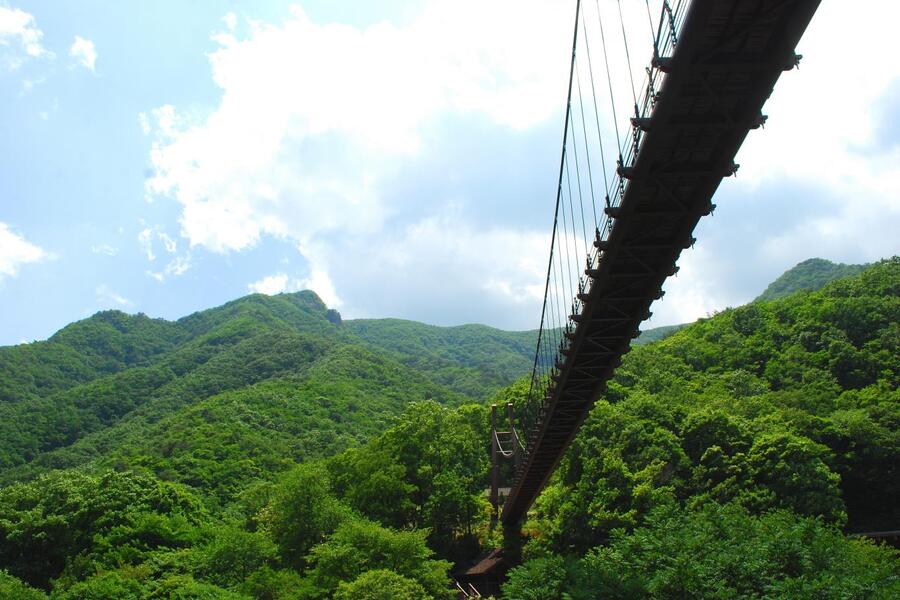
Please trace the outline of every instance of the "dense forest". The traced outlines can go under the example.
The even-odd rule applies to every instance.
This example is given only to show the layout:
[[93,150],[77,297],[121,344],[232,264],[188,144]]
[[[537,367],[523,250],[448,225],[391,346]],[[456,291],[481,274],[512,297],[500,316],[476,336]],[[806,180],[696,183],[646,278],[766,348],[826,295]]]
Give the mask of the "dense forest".
[[[45,341],[0,349],[0,597],[15,599],[111,599],[115,598],[413,600],[452,598],[451,574],[500,542],[485,495],[489,463],[489,404],[510,401],[527,413],[527,381],[536,334],[504,332],[481,326],[440,328],[399,320],[343,321],[310,291],[271,297],[254,295],[172,322],[108,311],[71,325]],[[895,550],[852,533],[899,528],[900,516],[900,259],[892,258],[848,274],[815,278],[778,297],[727,310],[636,347],[626,358],[524,525],[523,563],[511,571],[502,595],[519,600],[634,598],[893,598],[900,596],[900,560]]]

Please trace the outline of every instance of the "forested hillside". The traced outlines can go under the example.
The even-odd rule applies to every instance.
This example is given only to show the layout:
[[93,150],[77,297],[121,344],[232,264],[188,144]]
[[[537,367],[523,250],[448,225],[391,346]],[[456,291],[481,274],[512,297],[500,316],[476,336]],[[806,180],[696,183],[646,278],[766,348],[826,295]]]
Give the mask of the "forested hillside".
[[[251,456],[277,456],[281,466],[300,459],[329,455],[356,444],[381,430],[412,401],[432,399],[449,407],[481,399],[524,374],[530,364],[534,333],[504,332],[480,326],[441,328],[409,323],[412,330],[392,328],[389,335],[373,335],[385,321],[343,323],[311,292],[270,296],[254,295],[171,322],[108,311],[66,327],[47,341],[5,348],[4,370],[15,374],[0,383],[7,401],[0,401],[0,483],[28,479],[50,468],[67,468],[86,464],[139,463],[148,467],[181,433],[197,440],[196,432],[209,429],[206,460],[220,477],[231,460],[246,461]],[[258,446],[232,449],[234,456],[221,456],[227,445],[217,444],[236,427],[253,423],[259,428]],[[244,413],[261,402],[270,414],[283,404],[274,432],[270,418],[258,424]],[[160,472],[187,461],[183,456]],[[429,331],[427,341],[415,327]],[[74,374],[54,379],[55,372]],[[261,470],[271,478],[270,464]],[[227,485],[218,477],[217,489]]]
[[676,325],[656,327],[641,331],[640,335],[634,341],[634,345],[640,345],[659,341],[666,338],[687,326],[689,324],[678,324]]
[[[0,424],[0,597],[38,599],[177,598],[362,600],[451,598],[449,572],[500,542],[483,492],[488,482],[489,402],[511,400],[523,411],[531,357],[533,333],[505,333],[485,327],[436,328],[397,320],[342,321],[312,293],[252,296],[172,322],[105,312],[68,327],[46,342],[2,349]],[[900,595],[900,567],[896,553],[846,533],[900,527],[900,391],[900,260],[893,258],[815,291],[730,309],[630,352],[525,525],[524,563],[512,572],[504,594],[515,599],[684,598],[894,598]]]
[[811,258],[798,264],[784,273],[768,286],[756,300],[772,300],[785,297],[799,291],[816,291],[828,283],[837,279],[853,276],[865,269],[867,265],[855,265],[836,263],[820,258]]
[[359,319],[345,322],[346,328],[355,335],[378,348],[388,351],[406,365],[427,371],[438,382],[472,397],[478,397],[488,390],[507,385],[531,369],[537,333],[536,331],[508,332],[480,325],[468,325],[446,328],[395,319]]
[[[574,598],[704,597],[893,598],[900,592],[896,554],[857,540],[847,541],[837,531],[893,530],[900,522],[900,260],[896,258],[868,267],[861,275],[829,283],[819,291],[732,309],[688,327],[661,342],[641,347],[630,354],[578,435],[528,525],[535,539],[526,549],[534,559],[514,572],[506,592],[514,598],[558,597],[565,590]],[[527,595],[530,589],[545,589],[545,595]]]
[[[799,263],[785,272],[767,286],[763,293],[756,298],[754,302],[773,300],[786,297],[799,291],[817,291],[831,281],[857,274],[864,269],[867,265],[851,265],[836,263],[820,258],[812,258]],[[686,327],[689,323],[663,326],[642,330],[641,334],[633,343],[637,345],[659,341]]]

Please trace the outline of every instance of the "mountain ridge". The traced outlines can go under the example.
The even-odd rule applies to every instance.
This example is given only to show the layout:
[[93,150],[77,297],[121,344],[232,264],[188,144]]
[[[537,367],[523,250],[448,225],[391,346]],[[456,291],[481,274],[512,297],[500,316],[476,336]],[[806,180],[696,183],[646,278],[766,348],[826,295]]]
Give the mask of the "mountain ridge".
[[765,290],[752,301],[756,302],[772,300],[785,297],[799,291],[814,291],[820,289],[832,281],[858,274],[871,264],[851,264],[837,263],[821,258],[810,258],[799,263],[786,271],[767,286]]
[[[213,397],[267,381],[302,379],[319,359],[346,346],[357,348],[357,355],[389,360],[392,368],[404,370],[406,379],[430,382],[419,391],[453,405],[465,401],[481,401],[530,372],[537,331],[508,332],[478,323],[444,327],[397,319],[354,319],[341,321],[312,290],[274,295],[253,294],[170,321],[116,311],[104,311],[68,325],[43,342],[0,349],[0,359],[19,354],[18,360],[0,360],[0,421],[0,481],[10,481],[50,465],[76,466],[129,442],[171,412],[176,412]],[[666,339],[687,325],[653,328],[642,333],[643,343]],[[808,274],[810,264],[816,269],[828,261],[810,259],[787,271],[777,281],[792,281],[795,272]],[[807,285],[825,285],[824,278],[806,278]],[[379,368],[368,358],[361,371]],[[392,403],[389,412],[397,412],[402,406]]]

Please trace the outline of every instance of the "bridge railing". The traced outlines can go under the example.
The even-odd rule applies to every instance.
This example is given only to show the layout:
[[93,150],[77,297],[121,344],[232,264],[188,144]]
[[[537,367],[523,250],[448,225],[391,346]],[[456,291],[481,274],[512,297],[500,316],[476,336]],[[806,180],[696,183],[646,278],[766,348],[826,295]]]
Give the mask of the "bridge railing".
[[[644,135],[641,124],[649,121],[665,78],[664,62],[673,53],[691,0],[664,0],[655,4],[659,6],[658,19],[653,19],[649,1],[646,5],[652,40],[651,55],[643,72],[639,94],[636,89],[630,54],[627,20],[621,1],[595,0],[595,3],[577,1],[567,106],[552,236],[539,336],[534,359],[527,414],[522,421],[534,425],[526,431],[526,440],[533,438],[533,429],[540,426],[546,403],[552,398],[554,378],[558,376],[576,324],[573,316],[580,314],[584,305],[581,297],[589,292],[591,281],[585,274],[585,269],[595,269],[602,258],[603,242],[608,239],[614,223],[612,216],[624,197],[628,182],[626,175],[636,160]],[[629,119],[619,119],[622,105],[629,106]],[[628,91],[630,81],[630,98],[616,95],[615,88]],[[622,41],[616,41],[617,27],[621,27]],[[631,14],[629,25],[634,25],[637,15]]]

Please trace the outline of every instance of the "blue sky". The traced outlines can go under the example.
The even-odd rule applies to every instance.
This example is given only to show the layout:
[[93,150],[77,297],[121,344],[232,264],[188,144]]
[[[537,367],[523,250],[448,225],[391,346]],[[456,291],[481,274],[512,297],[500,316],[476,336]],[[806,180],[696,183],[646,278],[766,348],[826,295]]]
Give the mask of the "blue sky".
[[[304,2],[44,2],[0,0],[0,345],[45,338],[67,323],[109,307],[173,319],[254,291],[274,293],[311,287],[347,317],[402,317],[438,324],[480,322],[514,330],[537,326],[557,173],[572,13],[571,3],[553,0]],[[664,301],[655,306],[653,326],[685,321],[753,298],[770,280],[800,260],[816,255],[842,262],[872,261],[898,252],[900,220],[900,70],[888,45],[900,8],[885,0],[872,0],[868,11],[854,10],[850,3],[824,3],[799,49],[805,57],[800,69],[784,75],[766,110],[771,117],[765,130],[753,132],[738,159],[742,171],[720,188],[715,216],[700,225],[697,248],[685,254]]]

